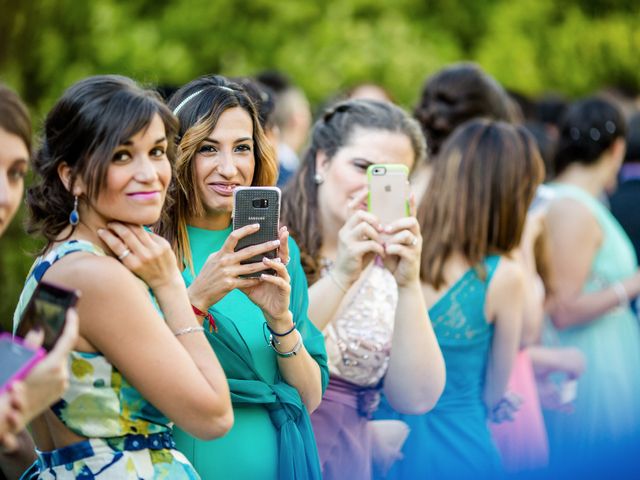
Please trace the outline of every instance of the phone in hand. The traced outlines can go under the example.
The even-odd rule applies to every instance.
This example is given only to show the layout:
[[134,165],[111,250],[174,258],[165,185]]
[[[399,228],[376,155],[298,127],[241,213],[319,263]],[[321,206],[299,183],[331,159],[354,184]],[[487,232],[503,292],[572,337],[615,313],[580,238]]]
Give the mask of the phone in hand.
[[378,220],[383,226],[387,226],[397,220],[409,216],[409,199],[410,191],[408,179],[409,170],[405,165],[399,164],[375,164],[369,166],[367,170],[368,185],[369,189],[368,204],[368,210],[376,216]]
[[45,355],[45,351],[41,348],[33,349],[25,345],[19,337],[14,337],[8,333],[2,333],[0,336],[0,393],[4,392],[15,381],[25,378],[29,372]]
[[67,289],[42,281],[37,286],[23,314],[16,330],[16,335],[24,338],[30,330],[40,327],[44,333],[43,347],[48,351],[52,349],[63,331],[66,319],[67,310],[75,305],[79,296],[79,292]]
[[[260,230],[239,240],[235,252],[247,247],[260,244],[278,239],[281,190],[276,187],[236,187],[234,191],[233,216],[233,229],[235,230],[251,224],[260,224]],[[245,264],[262,262],[263,257],[275,259],[279,251],[275,249],[263,254],[257,255],[240,263]],[[246,275],[243,277],[258,277],[263,274],[275,275],[275,271],[271,269],[262,271]]]

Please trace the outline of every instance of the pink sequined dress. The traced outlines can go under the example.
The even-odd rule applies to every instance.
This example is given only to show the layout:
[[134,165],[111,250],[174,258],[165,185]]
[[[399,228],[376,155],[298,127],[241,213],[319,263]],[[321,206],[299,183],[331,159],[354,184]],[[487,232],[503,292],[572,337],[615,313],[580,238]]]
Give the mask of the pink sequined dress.
[[338,315],[327,327],[324,332],[330,372],[330,381],[320,406],[311,416],[323,472],[323,479],[371,480],[371,441],[367,422],[377,407],[381,384],[388,367],[398,295],[396,282],[392,274],[382,266],[374,264],[365,271],[361,280],[348,295]]

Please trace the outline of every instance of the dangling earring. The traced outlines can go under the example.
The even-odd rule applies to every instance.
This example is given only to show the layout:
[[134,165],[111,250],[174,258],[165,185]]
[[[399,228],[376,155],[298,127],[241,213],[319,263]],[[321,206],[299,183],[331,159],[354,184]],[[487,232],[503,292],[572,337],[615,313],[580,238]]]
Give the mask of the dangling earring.
[[69,222],[72,226],[76,226],[79,222],[79,214],[77,209],[78,207],[78,196],[74,194],[74,206],[69,216]]
[[314,176],[314,180],[317,185],[319,185],[323,183],[324,181],[324,179],[320,173],[316,173]]

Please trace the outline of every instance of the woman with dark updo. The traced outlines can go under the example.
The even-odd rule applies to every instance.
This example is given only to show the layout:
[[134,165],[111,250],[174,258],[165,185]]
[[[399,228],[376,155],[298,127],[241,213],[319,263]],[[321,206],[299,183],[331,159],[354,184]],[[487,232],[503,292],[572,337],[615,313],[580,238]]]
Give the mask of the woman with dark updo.
[[640,328],[629,303],[640,295],[640,274],[633,246],[617,221],[599,200],[605,191],[613,187],[625,153],[625,120],[615,106],[602,99],[590,98],[571,106],[562,123],[559,143],[555,158],[556,182],[551,185],[556,197],[549,206],[546,216],[550,234],[550,247],[555,290],[548,309],[557,332],[557,339],[561,345],[578,347],[586,357],[587,370],[578,381],[574,412],[569,415],[553,412],[546,415],[552,455],[592,453],[604,445],[611,445],[638,431],[640,424]]

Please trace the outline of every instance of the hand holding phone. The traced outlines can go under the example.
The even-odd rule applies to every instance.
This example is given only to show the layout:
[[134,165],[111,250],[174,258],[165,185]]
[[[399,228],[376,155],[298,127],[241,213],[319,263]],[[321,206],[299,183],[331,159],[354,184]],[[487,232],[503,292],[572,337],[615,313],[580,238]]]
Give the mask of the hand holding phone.
[[11,385],[15,381],[24,379],[28,374],[45,355],[44,349],[37,347],[31,347],[25,344],[21,338],[15,337],[7,333],[2,333],[0,336],[0,394],[6,391]]
[[23,314],[16,330],[16,335],[25,338],[28,332],[37,328],[41,329],[44,333],[43,347],[48,351],[52,349],[60,336],[64,327],[67,311],[75,305],[79,296],[79,292],[70,290],[45,282],[41,281],[36,288]]
[[409,170],[405,165],[399,164],[375,164],[368,167],[367,174],[369,189],[368,207],[370,212],[374,214],[382,225],[385,228],[397,220],[409,216],[409,184],[408,180]]

